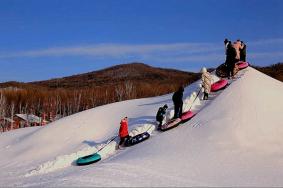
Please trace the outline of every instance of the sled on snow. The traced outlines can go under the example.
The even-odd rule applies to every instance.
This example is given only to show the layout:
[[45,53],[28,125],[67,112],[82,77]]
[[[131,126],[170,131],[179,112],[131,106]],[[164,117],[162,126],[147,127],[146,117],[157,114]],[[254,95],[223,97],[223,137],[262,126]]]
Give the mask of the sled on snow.
[[215,92],[220,90],[225,89],[228,84],[228,80],[224,79],[222,79],[216,82],[211,85],[211,92]]
[[240,61],[237,63],[236,64],[240,70],[247,68],[249,65],[249,63],[248,62]]
[[180,118],[173,119],[162,125],[161,124],[160,131],[166,131],[178,126],[181,123],[183,123],[191,119],[191,118],[196,114],[191,111],[187,111],[189,112],[184,112]]
[[125,147],[129,147],[137,144],[146,140],[150,137],[150,134],[148,132],[144,132],[140,134],[139,134],[129,138],[129,139],[126,140],[124,145]]
[[[228,77],[228,68],[226,64],[224,63],[222,64],[216,68],[216,75],[219,77],[223,78]],[[239,70],[238,66],[236,65],[238,64],[235,64],[234,73],[235,76]]]

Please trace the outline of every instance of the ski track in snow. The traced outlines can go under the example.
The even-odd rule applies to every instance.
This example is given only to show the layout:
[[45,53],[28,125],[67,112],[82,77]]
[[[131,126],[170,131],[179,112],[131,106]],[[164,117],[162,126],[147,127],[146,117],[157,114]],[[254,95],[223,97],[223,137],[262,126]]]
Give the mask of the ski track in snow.
[[[106,144],[107,140],[104,144],[100,144],[96,146],[92,147],[88,146],[77,152],[71,154],[59,156],[57,156],[54,160],[48,161],[42,164],[36,168],[32,170],[31,170],[26,174],[23,176],[27,177],[35,175],[43,174],[48,173],[74,165],[76,165],[75,162],[78,158],[98,152],[102,159],[103,160],[107,158],[116,153],[116,149],[118,142],[117,138],[114,140],[110,142],[111,143]],[[145,124],[141,125],[137,125],[134,129],[130,131],[129,135],[134,136],[144,132],[148,132],[150,135],[155,129],[155,125],[149,124]]]
[[[48,173],[75,165],[75,161],[79,158],[88,155],[98,152],[101,156],[103,161],[109,157],[109,160],[120,155],[124,150],[116,150],[118,142],[117,138],[106,145],[107,141],[92,147],[90,146],[84,148],[76,152],[70,154],[58,156],[53,160],[48,161],[40,165],[36,168],[31,170],[23,176],[28,177]],[[184,106],[183,108],[186,112],[191,106],[191,110],[195,112],[196,114],[204,108],[216,98],[216,97],[225,90],[220,90],[210,94],[209,100],[205,101],[201,100],[202,94],[201,92],[192,105],[192,101],[194,100],[196,95],[187,96],[184,100]],[[130,131],[129,135],[134,136],[143,132],[147,131],[151,136],[155,136],[161,133],[155,130],[156,123],[152,122],[151,124],[139,124],[134,126],[135,128]],[[243,74],[248,70],[244,69],[238,73],[237,77],[233,80],[229,80],[228,87],[235,81],[241,78]],[[168,110],[166,116],[167,119],[172,119],[174,112],[174,110]],[[203,122],[193,122],[191,127],[196,128],[201,127]],[[213,78],[215,83],[220,79],[212,73]],[[198,88],[193,92],[198,92]],[[69,136],[67,139],[71,139]],[[5,146],[8,148],[11,146]],[[107,160],[103,162],[107,162]]]

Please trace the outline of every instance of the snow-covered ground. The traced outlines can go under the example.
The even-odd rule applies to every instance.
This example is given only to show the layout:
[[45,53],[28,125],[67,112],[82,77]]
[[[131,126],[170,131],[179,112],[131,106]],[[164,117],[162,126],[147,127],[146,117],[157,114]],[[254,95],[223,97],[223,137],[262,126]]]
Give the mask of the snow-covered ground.
[[[238,79],[234,81],[224,90],[212,94],[209,101],[196,100],[191,110],[198,114],[187,122],[171,130],[164,132],[155,131],[155,115],[159,107],[167,103],[169,106],[168,119],[172,114],[171,94],[158,97],[125,101],[102,106],[67,117],[46,126],[20,129],[0,134],[0,186],[38,186],[42,187],[57,186],[157,186],[283,186],[283,117],[282,113],[283,109],[283,84],[251,68],[238,72]],[[115,150],[117,139],[112,142],[99,152],[104,157],[102,161],[86,166],[77,166],[73,164],[77,158],[98,151],[111,138],[118,133],[120,119],[125,116],[129,116],[129,128],[134,135],[147,130],[152,134],[149,140],[124,150]],[[184,108],[188,109],[191,105],[193,98],[191,94],[198,91],[199,80],[185,89],[184,100],[186,104]],[[213,80],[219,79],[215,75]]]

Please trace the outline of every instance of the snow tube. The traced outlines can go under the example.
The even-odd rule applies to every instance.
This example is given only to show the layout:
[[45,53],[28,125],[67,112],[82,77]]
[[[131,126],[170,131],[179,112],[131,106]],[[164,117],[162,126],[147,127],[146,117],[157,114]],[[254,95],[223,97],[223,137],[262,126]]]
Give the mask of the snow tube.
[[211,85],[211,92],[213,92],[223,89],[228,85],[228,81],[226,79],[222,79],[216,82]]
[[176,118],[178,119],[173,119],[162,125],[161,124],[160,130],[162,131],[166,131],[177,126],[181,123],[182,119],[180,118]]
[[227,67],[225,63],[222,64],[216,68],[216,75],[219,77],[223,77],[221,78],[225,77],[228,77]]
[[128,139],[126,141],[124,145],[124,146],[128,147],[139,143],[146,140],[150,137],[150,134],[148,132],[144,132],[144,133],[139,134]]
[[195,114],[191,111],[190,111],[183,113],[181,117],[182,122],[187,121],[192,118]]
[[240,70],[243,69],[247,68],[249,65],[249,63],[247,62],[241,61],[237,63],[236,64]]
[[[216,68],[216,75],[219,77],[223,78],[228,77],[228,68],[226,64],[224,63],[222,64]],[[235,66],[234,72],[235,76],[239,70],[238,66]]]
[[91,164],[97,162],[101,160],[101,156],[97,153],[93,153],[95,154],[88,155],[80,158],[76,161],[76,164],[80,166],[85,165]]

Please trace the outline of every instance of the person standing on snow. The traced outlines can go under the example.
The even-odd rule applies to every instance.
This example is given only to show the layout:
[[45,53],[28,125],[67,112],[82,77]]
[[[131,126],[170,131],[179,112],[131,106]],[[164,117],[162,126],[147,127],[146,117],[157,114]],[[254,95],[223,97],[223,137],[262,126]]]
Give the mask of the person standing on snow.
[[174,119],[179,118],[180,118],[182,114],[183,104],[183,94],[184,90],[183,86],[180,86],[178,90],[179,91],[177,91],[173,94],[172,98],[174,105]]
[[226,38],[225,37],[224,43],[225,55],[227,55],[227,50],[229,42],[232,42],[230,41]]
[[156,115],[156,121],[159,122],[158,127],[159,130],[162,125],[163,121],[165,117],[166,111],[168,107],[166,103],[163,107],[160,107]]
[[201,70],[202,76],[201,76],[203,91],[204,93],[203,100],[207,100],[211,89],[212,77],[205,67],[204,66]]
[[242,61],[246,62],[246,44],[242,41],[241,41],[240,56],[240,61]]
[[236,42],[235,41],[233,45],[236,51],[236,62],[240,61],[240,51],[242,48],[241,42],[239,38]]
[[128,118],[126,117],[122,119],[120,123],[120,127],[119,132],[120,141],[118,147],[119,149],[119,146],[123,146],[126,141],[126,140],[130,138],[128,131]]
[[236,51],[233,45],[231,44],[233,43],[229,43],[227,50],[226,62],[225,63],[227,66],[227,72],[228,78],[229,80],[231,76],[234,77],[234,73],[235,63],[237,62],[236,57]]

